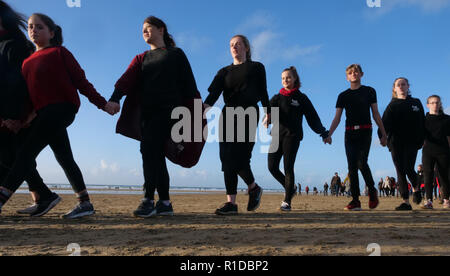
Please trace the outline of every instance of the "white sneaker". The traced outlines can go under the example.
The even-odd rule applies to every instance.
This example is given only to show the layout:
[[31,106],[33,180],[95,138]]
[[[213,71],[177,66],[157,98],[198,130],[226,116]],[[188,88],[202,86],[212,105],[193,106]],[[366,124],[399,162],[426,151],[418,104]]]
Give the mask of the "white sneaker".
[[282,202],[281,207],[280,206],[281,211],[285,211],[287,212],[291,211],[291,208],[290,204],[286,203],[287,202]]

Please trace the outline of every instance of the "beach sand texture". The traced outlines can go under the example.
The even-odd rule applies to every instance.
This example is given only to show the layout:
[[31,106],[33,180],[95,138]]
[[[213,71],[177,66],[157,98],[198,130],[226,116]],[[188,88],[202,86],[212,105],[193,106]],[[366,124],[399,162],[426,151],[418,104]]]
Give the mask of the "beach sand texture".
[[[278,194],[264,194],[260,208],[254,213],[246,213],[247,197],[243,194],[238,195],[239,215],[234,217],[223,217],[212,214],[225,200],[224,194],[198,194],[194,195],[172,195],[175,217],[144,219],[133,218],[132,213],[140,202],[141,196],[117,195],[92,195],[91,198],[97,211],[96,216],[77,220],[63,220],[59,217],[71,209],[76,203],[74,196],[62,195],[63,200],[57,207],[43,218],[32,218],[15,214],[16,210],[28,206],[30,202],[29,195],[15,195],[3,209],[0,219],[0,255],[68,255],[67,246],[72,243],[80,244],[82,256],[111,255],[201,256],[217,255],[222,256],[338,255],[369,255],[366,247],[374,242],[381,246],[381,255],[450,255],[450,212],[442,210],[436,202],[435,211],[424,211],[414,204],[415,211],[403,213],[392,211],[401,201],[396,198],[382,198],[380,205],[375,211],[349,212],[342,211],[350,199],[318,196],[296,196],[293,201],[293,211],[289,213],[282,213],[278,210],[284,195]],[[367,208],[368,198],[361,198],[363,208]]]

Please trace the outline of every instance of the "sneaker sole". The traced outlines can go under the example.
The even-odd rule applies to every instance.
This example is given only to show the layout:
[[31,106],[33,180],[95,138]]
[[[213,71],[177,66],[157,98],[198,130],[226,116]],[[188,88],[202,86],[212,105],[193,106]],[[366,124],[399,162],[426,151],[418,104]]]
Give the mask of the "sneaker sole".
[[149,215],[143,215],[135,214],[134,212],[134,216],[138,218],[148,218],[155,217],[156,215],[156,210],[152,211]]
[[26,209],[24,210],[20,210],[16,211],[17,214],[24,215],[29,215],[33,214],[36,210],[36,207],[35,209],[31,211],[27,211]]
[[94,215],[95,213],[95,211],[86,211],[88,212],[84,212],[70,217],[63,216],[63,219],[73,219],[85,217]]
[[238,212],[225,212],[227,213],[221,212],[217,212],[214,214],[221,216],[234,216],[238,215]]
[[174,216],[174,212],[160,212],[162,213],[157,213],[156,216]]
[[345,211],[362,211],[362,208],[356,208],[352,209],[344,208]]
[[57,198],[52,202],[49,205],[45,210],[40,213],[33,215],[30,214],[31,217],[40,217],[45,215],[46,214],[58,204],[62,201],[61,197],[59,197]]
[[257,205],[253,208],[251,209],[247,209],[248,212],[252,212],[256,210],[260,207],[262,195],[263,193],[263,189],[261,188],[260,187],[261,191],[259,195],[257,201],[258,199],[258,201]]

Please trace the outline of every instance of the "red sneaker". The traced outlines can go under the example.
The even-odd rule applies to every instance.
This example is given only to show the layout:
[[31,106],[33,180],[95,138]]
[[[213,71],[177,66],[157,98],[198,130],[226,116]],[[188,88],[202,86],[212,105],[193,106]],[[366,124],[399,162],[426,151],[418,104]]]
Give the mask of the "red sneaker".
[[345,208],[344,210],[349,211],[359,211],[363,210],[361,208],[361,204],[359,200],[354,200],[348,204]]
[[370,209],[374,209],[378,207],[379,203],[379,198],[378,200],[377,192],[372,193],[374,194],[369,194],[369,207]]

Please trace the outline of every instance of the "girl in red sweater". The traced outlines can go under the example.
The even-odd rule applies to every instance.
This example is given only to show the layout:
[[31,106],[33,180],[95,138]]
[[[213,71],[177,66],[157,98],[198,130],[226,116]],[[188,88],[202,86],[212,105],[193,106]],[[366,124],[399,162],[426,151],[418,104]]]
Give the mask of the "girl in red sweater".
[[30,97],[37,115],[30,128],[30,132],[18,153],[17,159],[8,175],[0,186],[0,207],[5,204],[10,197],[19,187],[30,170],[38,155],[45,147],[50,146],[76,193],[80,203],[70,212],[62,217],[66,218],[76,218],[91,215],[95,213],[93,206],[90,202],[81,171],[74,160],[68,136],[67,129],[73,122],[80,106],[80,101],[77,89],[100,109],[111,111],[105,108],[106,101],[86,78],[84,72],[72,54],[65,48],[61,46],[63,42],[62,31],[48,16],[41,14],[33,14],[28,21],[28,34],[31,40],[36,47],[37,51],[25,60],[22,67],[22,72],[29,89]]

